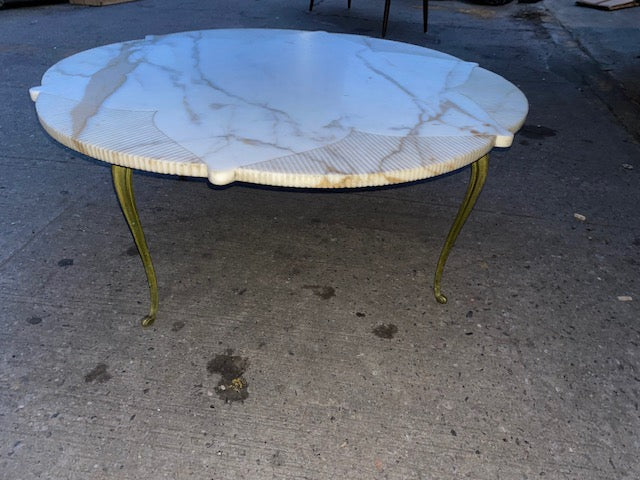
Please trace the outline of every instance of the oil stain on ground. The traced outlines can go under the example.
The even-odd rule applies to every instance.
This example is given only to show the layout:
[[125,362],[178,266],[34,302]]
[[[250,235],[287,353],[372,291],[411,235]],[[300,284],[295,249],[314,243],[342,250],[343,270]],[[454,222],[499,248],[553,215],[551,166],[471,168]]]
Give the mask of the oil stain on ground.
[[186,324],[182,321],[177,321],[173,323],[171,329],[172,332],[177,332],[184,328]]
[[248,391],[248,384],[243,376],[249,365],[248,359],[240,356],[233,356],[233,349],[229,349],[223,354],[219,354],[207,363],[207,370],[209,374],[220,374],[221,378],[215,390],[218,396],[227,403],[239,401],[243,401],[249,396]]
[[372,330],[373,333],[380,338],[387,339],[392,339],[398,331],[397,325],[392,324],[381,324]]
[[[524,9],[519,11],[512,15],[512,18],[514,18],[534,22],[541,23],[548,19],[548,16],[545,11],[536,9]],[[535,3],[533,2],[519,2],[522,3]]]
[[99,363],[92,371],[85,375],[84,380],[87,383],[95,383],[93,382],[101,383],[105,383],[113,377],[107,372],[108,365],[103,363]]
[[332,286],[310,285],[304,285],[303,288],[312,290],[314,294],[318,296],[324,300],[327,300],[335,296],[335,290]]

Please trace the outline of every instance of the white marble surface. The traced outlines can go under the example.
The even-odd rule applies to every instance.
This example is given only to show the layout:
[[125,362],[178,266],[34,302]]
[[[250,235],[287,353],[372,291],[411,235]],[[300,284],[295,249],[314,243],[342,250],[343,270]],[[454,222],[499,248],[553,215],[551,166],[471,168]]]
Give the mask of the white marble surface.
[[528,105],[525,96],[508,81],[478,66],[435,51],[403,43],[351,35],[285,30],[237,30],[186,32],[109,45],[78,53],[54,65],[44,74],[41,86],[30,89],[42,126],[58,141],[80,152],[111,163],[155,172],[207,177],[214,185],[237,181],[303,187],[357,187],[404,182],[442,174],[469,164],[496,146],[507,147],[526,116]]

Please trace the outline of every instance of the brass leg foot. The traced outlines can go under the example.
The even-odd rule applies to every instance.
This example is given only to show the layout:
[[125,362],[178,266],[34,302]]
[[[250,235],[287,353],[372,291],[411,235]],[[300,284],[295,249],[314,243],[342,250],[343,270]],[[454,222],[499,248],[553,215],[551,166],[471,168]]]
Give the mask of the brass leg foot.
[[441,293],[441,279],[445,263],[452,248],[464,224],[473,208],[486,180],[488,169],[489,156],[488,154],[471,164],[471,172],[470,179],[463,202],[459,208],[457,215],[451,227],[439,257],[436,269],[434,283],[434,294],[437,301],[442,304],[447,303],[447,297]]
[[113,165],[112,170],[113,181],[116,193],[122,210],[134,239],[137,248],[144,266],[149,287],[151,304],[149,314],[142,319],[141,323],[144,327],[151,325],[155,320],[158,308],[158,291],[156,277],[148,248],[141,225],[134,198],[132,182],[132,169]]

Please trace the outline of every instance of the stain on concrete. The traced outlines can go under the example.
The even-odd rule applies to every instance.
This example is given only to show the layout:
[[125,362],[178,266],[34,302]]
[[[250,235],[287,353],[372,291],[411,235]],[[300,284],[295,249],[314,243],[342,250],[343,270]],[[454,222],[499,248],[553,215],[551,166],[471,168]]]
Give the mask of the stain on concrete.
[[232,349],[227,349],[224,354],[218,354],[211,360],[207,363],[207,370],[209,374],[217,374],[222,375],[215,390],[218,396],[227,403],[240,401],[242,402],[249,396],[248,391],[248,384],[243,376],[249,365],[249,361],[246,357],[234,356]]
[[172,332],[177,332],[184,328],[186,324],[182,321],[177,321],[173,323],[171,329]]
[[99,363],[92,371],[85,375],[84,380],[87,383],[104,383],[112,378],[111,374],[107,373],[108,365],[103,363]]
[[540,125],[525,124],[519,132],[521,135],[530,139],[535,139],[537,140],[546,138],[556,136],[557,131],[553,129]]
[[359,317],[364,317],[367,315],[363,312],[356,312],[356,316]]
[[455,11],[463,14],[467,14],[473,16],[483,19],[490,19],[496,17],[496,11],[491,9],[473,8],[456,8]]
[[277,450],[272,456],[270,460],[271,465],[276,467],[280,467],[284,465],[285,464],[285,460],[284,456],[281,451]]
[[13,449],[7,453],[7,457],[8,455],[9,457],[15,454],[17,450],[23,446],[25,444],[20,440],[17,441],[13,443]]
[[27,319],[27,323],[34,325],[40,324],[42,322],[42,318],[35,316],[34,316]]
[[392,324],[381,324],[373,329],[372,332],[380,338],[387,339],[392,339],[398,331],[397,325]]
[[134,244],[127,249],[125,253],[128,256],[138,256],[138,250],[135,244]]
[[335,296],[335,290],[332,286],[310,285],[304,285],[303,288],[312,290],[314,294],[318,296],[324,300],[327,300]]
[[[544,10],[536,9],[523,9],[513,14],[512,17],[518,19],[525,20],[537,23],[542,23],[548,17]],[[528,3],[535,3],[533,2],[525,2]],[[524,3],[523,1],[518,3]]]
[[65,268],[73,265],[74,264],[74,260],[69,258],[66,258],[59,260],[58,263],[57,263],[59,267],[65,267]]

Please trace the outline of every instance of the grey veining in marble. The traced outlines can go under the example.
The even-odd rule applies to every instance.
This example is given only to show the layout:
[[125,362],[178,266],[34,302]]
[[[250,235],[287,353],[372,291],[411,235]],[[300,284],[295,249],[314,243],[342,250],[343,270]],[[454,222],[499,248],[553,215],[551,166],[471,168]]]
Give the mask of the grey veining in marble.
[[41,123],[52,136],[69,147],[107,162],[156,172],[208,177],[213,184],[225,184],[237,180],[265,184],[307,187],[353,187],[405,182],[449,172],[472,162],[495,146],[510,146],[514,133],[523,123],[529,106],[523,94],[508,81],[471,63],[418,46],[360,36],[288,30],[211,30],[180,33],[104,46],[76,54],[54,65],[43,75],[42,86],[31,89]]

